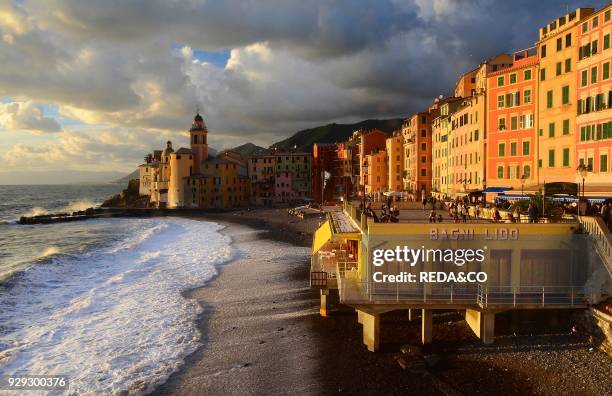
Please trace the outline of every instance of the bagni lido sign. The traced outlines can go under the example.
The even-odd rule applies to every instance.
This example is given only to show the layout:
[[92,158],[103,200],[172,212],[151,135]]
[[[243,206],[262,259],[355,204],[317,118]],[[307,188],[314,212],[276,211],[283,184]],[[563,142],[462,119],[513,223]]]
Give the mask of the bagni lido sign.
[[[430,240],[474,240],[475,232],[473,228],[459,228],[445,229],[431,228],[429,232]],[[518,240],[519,236],[519,232],[517,228],[496,228],[492,229],[484,228],[483,238],[486,240]]]

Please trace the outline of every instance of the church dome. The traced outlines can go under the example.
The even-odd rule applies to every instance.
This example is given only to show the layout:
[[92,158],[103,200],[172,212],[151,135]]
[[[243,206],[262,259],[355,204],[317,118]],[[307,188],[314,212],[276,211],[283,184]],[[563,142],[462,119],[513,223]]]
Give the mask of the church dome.
[[203,119],[199,113],[197,113],[194,119],[194,122],[203,122]]

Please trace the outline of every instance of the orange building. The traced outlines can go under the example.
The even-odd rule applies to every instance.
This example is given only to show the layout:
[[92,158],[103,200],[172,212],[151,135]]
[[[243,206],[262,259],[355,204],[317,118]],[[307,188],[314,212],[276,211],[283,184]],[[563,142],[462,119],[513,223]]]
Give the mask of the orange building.
[[534,48],[515,52],[513,65],[492,73],[488,76],[488,129],[487,168],[486,185],[492,187],[511,187],[519,190],[525,185],[532,186],[537,184],[534,171],[536,164],[535,139],[535,119],[537,100],[537,64],[538,58]]
[[379,150],[365,156],[365,163],[367,166],[367,171],[364,175],[366,180],[365,189],[365,194],[379,193],[387,191],[387,182],[388,166],[387,159],[388,161],[386,150]]
[[403,122],[401,132],[403,137],[404,147],[404,159],[405,181],[404,186],[408,192],[414,194],[415,199],[419,200],[423,198],[423,194],[428,197],[431,193],[432,171],[432,158],[431,121],[432,117],[429,112],[421,112],[412,115]]
[[[367,190],[368,181],[366,173],[363,168],[363,166],[366,162],[366,156],[376,151],[382,150],[384,152],[386,148],[386,139],[388,136],[386,133],[376,129],[366,131],[356,131],[353,136],[353,140],[356,140],[358,143],[359,163],[360,186],[366,186],[366,194]],[[384,178],[384,185],[386,185],[386,175]]]
[[539,30],[539,40],[537,44],[539,63],[538,81],[537,126],[538,165],[537,180],[539,185],[548,182],[567,182],[574,181],[576,176],[576,116],[577,108],[576,97],[577,87],[576,68],[578,53],[578,37],[583,23],[594,11],[590,8],[578,8],[573,12],[556,19]]
[[[591,171],[586,178],[585,187],[587,192],[591,191],[595,194],[603,192],[612,193],[612,84],[611,71],[612,51],[611,46],[612,24],[611,17],[612,5],[608,5],[586,19],[581,24],[578,29],[577,45],[579,46],[576,70],[577,78],[577,107],[576,132],[574,140],[576,149],[574,164],[582,163],[589,166]],[[579,177],[576,182],[583,182]]]
[[387,191],[403,191],[403,184],[402,182],[404,165],[403,144],[403,139],[400,131],[396,131],[393,136],[386,139],[386,149],[388,161],[388,172]]

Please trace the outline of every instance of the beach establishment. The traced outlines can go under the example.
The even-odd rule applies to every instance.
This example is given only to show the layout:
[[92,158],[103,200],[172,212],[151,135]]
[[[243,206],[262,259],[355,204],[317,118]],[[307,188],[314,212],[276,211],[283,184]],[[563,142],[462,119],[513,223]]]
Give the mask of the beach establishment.
[[[332,301],[355,309],[363,329],[363,342],[370,351],[376,351],[380,344],[380,314],[396,310],[408,310],[408,316],[415,316],[416,310],[421,311],[422,343],[432,342],[432,313],[436,310],[457,310],[464,313],[466,321],[475,334],[485,343],[494,342],[496,314],[512,310],[535,310],[587,308],[612,294],[612,244],[599,219],[594,217],[579,217],[575,220],[561,223],[504,223],[482,222],[456,224],[452,223],[426,223],[422,221],[401,221],[397,223],[376,223],[346,201],[341,210],[328,212],[327,219],[315,233],[313,240],[310,285],[320,291],[320,315],[327,316]],[[374,260],[376,251],[408,248],[424,253],[412,262],[405,260]],[[443,261],[436,252],[481,251],[483,260],[455,260]],[[434,281],[437,274],[454,279],[461,273],[486,273],[486,282]],[[422,271],[434,277],[423,281],[419,278]]]

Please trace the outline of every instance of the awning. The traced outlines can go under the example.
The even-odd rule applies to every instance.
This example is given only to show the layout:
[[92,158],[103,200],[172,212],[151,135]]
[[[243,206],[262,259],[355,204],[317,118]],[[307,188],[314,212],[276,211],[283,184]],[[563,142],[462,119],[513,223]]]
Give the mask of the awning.
[[332,231],[331,226],[329,221],[327,221],[316,230],[314,235],[313,242],[313,249],[312,253],[315,254],[331,239],[332,235]]
[[528,195],[522,194],[524,195],[519,194],[517,195],[507,194],[509,195],[503,194],[501,194],[494,198],[497,201],[520,200],[529,200],[533,198],[533,197]]
[[489,193],[502,193],[508,190],[512,190],[512,187],[488,187],[482,192]]

